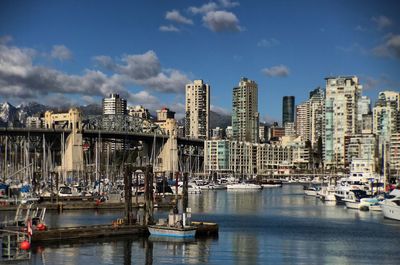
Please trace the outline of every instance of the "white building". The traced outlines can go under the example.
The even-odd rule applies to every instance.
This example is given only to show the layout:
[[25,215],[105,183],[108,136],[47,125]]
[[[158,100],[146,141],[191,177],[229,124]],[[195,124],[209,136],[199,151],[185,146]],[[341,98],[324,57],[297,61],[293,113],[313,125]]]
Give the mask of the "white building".
[[128,107],[128,115],[134,117],[144,119],[150,119],[150,115],[149,110],[140,105],[135,105],[137,106],[132,106]]
[[325,150],[324,154],[325,166],[331,168],[345,167],[349,161],[346,160],[345,149],[345,139],[357,133],[358,101],[361,96],[362,88],[357,77],[353,76],[340,77],[327,77],[326,80],[325,121]]
[[110,94],[110,97],[106,98],[103,99],[103,115],[126,115],[127,113],[127,101],[119,96],[119,94]]
[[209,124],[210,102],[210,85],[203,83],[203,80],[196,80],[191,84],[186,84],[186,102],[185,106],[186,112],[185,127],[185,131],[186,137],[196,138],[207,139],[209,135]]

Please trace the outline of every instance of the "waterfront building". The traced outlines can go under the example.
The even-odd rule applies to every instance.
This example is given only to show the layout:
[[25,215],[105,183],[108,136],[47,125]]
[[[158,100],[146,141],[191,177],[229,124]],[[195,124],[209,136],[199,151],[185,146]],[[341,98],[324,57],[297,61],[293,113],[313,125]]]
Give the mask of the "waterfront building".
[[103,110],[103,115],[126,115],[127,113],[127,103],[126,99],[120,98],[119,94],[109,94],[111,95],[107,98],[103,98],[103,104],[102,108]]
[[296,134],[300,136],[304,139],[306,140],[310,140],[310,112],[310,103],[311,102],[307,101],[306,102],[299,104],[296,108]]
[[348,143],[346,147],[346,154],[348,163],[352,163],[353,159],[362,159],[368,161],[370,161],[367,163],[374,166],[374,173],[376,170],[377,162],[377,148],[378,143],[374,134],[357,134],[349,137]]
[[279,127],[276,123],[276,127],[274,124],[271,128],[270,126],[270,137],[271,135],[270,139],[275,138],[280,138],[284,136],[285,136],[285,129],[281,127]]
[[299,136],[285,136],[281,138],[281,145],[284,147],[290,147],[292,155],[291,160],[290,160],[294,167],[300,169],[307,169],[310,163],[310,155],[311,151],[309,146],[306,145],[306,142],[303,137]]
[[288,167],[292,167],[292,163],[293,153],[291,146],[284,146],[280,144],[257,144],[257,154],[255,159],[257,163],[257,174],[263,175],[264,174],[271,174],[277,172],[279,168],[283,166]]
[[325,78],[326,82],[325,118],[324,151],[324,156],[325,166],[329,168],[335,167],[336,168],[340,167],[342,168],[346,166],[345,143],[345,138],[356,134],[357,130],[358,101],[361,95],[362,89],[357,76],[340,76],[338,77],[329,77]]
[[292,124],[295,120],[295,97],[293,96],[285,96],[283,97],[282,106],[282,125],[284,126],[286,122],[292,122]]
[[324,90],[319,87],[310,92],[310,96],[308,100],[303,103],[299,104],[296,108],[296,133],[301,136],[305,141],[309,140],[313,148],[315,147],[320,137],[323,137],[324,129],[324,108],[325,94]]
[[284,125],[284,135],[287,136],[294,136],[296,135],[296,131],[295,124],[294,122],[286,122]]
[[232,140],[233,136],[233,131],[232,126],[227,126],[226,130],[225,128],[226,139]]
[[44,124],[44,119],[40,117],[39,117],[29,116],[31,117],[27,117],[26,122],[26,127],[29,128],[42,128]]
[[392,91],[385,91],[379,93],[378,100],[373,110],[373,132],[380,137],[380,140],[388,142],[392,133],[398,132],[400,111],[400,93]]
[[186,137],[196,138],[207,139],[209,135],[209,124],[210,102],[210,88],[209,84],[205,84],[202,80],[194,80],[193,84],[186,84],[186,101],[185,108],[186,112],[185,121],[185,131]]
[[212,129],[212,133],[211,137],[213,140],[217,140],[225,138],[224,137],[224,129],[219,127],[217,127]]
[[391,175],[395,176],[400,177],[400,132],[396,133],[391,134],[391,139],[389,147],[389,161],[390,169],[392,173]]
[[361,124],[361,126],[357,126],[357,133],[362,133],[363,128],[362,123],[363,125],[363,115],[369,115],[367,114],[371,113],[371,101],[369,97],[365,96],[361,96],[358,101],[357,112],[357,120],[358,124]]
[[230,173],[230,140],[206,140],[204,147],[204,170],[206,174],[219,173]]
[[140,105],[135,105],[137,106],[132,106],[128,107],[128,114],[129,116],[139,118],[148,120],[149,118],[150,120],[150,114],[149,110]]
[[233,139],[237,141],[258,142],[258,132],[259,123],[258,102],[258,87],[255,81],[249,80],[248,78],[242,77],[237,87],[233,87],[233,106],[232,121]]
[[314,90],[310,92],[309,105],[310,103],[309,112],[309,121],[310,135],[309,139],[313,148],[318,144],[318,139],[322,138],[324,133],[325,127],[325,91],[319,87]]
[[365,159],[361,158],[353,158],[350,165],[350,170],[351,174],[353,174],[357,175],[361,174],[364,176],[368,176],[373,177],[373,176],[376,172],[376,166],[374,160]]
[[262,124],[260,124],[259,127],[259,139],[260,143],[264,143],[268,141],[269,141],[270,137],[269,132],[270,134],[269,126]]
[[373,132],[373,116],[371,111],[370,113],[362,115],[362,129],[361,133],[364,134],[372,134]]

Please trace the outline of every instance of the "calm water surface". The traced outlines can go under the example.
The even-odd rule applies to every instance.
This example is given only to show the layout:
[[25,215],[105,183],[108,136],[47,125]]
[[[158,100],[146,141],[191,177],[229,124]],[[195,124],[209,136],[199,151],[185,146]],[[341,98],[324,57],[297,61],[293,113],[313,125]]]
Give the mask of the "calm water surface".
[[[303,197],[302,186],[289,186],[281,188],[273,188],[252,192],[207,191],[200,195],[190,195],[189,203],[193,213],[193,219],[197,220],[217,222],[220,227],[219,237],[215,239],[205,239],[186,242],[176,242],[158,238],[143,239],[137,238],[121,238],[110,240],[93,240],[77,243],[62,242],[55,244],[35,247],[31,264],[82,264],[89,265],[112,264],[279,264],[400,264],[400,222],[384,219],[381,213],[373,212],[363,212],[346,209],[342,206],[330,205],[311,197]],[[46,222],[50,226],[73,226],[83,224],[95,224],[108,223],[124,214],[118,211],[67,211],[62,214],[48,213]],[[158,211],[157,216],[166,216],[166,212]]]

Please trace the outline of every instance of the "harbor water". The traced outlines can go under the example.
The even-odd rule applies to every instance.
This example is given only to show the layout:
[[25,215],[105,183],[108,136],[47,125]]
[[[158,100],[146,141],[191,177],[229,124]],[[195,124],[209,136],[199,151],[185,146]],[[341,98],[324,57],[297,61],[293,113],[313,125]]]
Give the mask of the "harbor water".
[[[314,197],[305,197],[301,185],[286,185],[281,188],[268,188],[258,191],[233,192],[224,190],[216,191],[205,191],[200,195],[189,195],[189,204],[193,212],[192,219],[197,220],[215,222],[219,224],[219,237],[212,239],[198,239],[184,242],[162,238],[120,238],[67,242],[55,244],[33,246],[32,264],[38,265],[53,264],[82,264],[89,265],[112,264],[280,264],[399,264],[400,256],[400,222],[386,219],[380,212],[364,212],[322,202]],[[120,211],[66,211],[61,214],[54,212],[47,212],[46,222],[50,227],[61,226],[72,226],[90,224],[109,224],[124,214]],[[165,216],[167,212],[157,211],[156,216]]]

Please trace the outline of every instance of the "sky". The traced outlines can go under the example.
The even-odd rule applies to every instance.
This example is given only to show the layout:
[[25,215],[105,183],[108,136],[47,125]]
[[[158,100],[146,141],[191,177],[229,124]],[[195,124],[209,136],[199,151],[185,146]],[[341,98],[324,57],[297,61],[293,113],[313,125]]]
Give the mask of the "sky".
[[226,0],[204,1],[171,0],[121,1],[73,1],[13,1],[1,0],[0,5],[0,102],[7,101],[16,105],[33,101],[54,106],[101,103],[101,99],[111,93],[119,93],[128,100],[128,105],[141,104],[153,111],[164,106],[168,107],[183,117],[185,100],[184,85],[196,79],[202,79],[211,86],[211,109],[220,113],[230,113],[232,108],[232,90],[243,76],[257,82],[259,91],[259,109],[261,121],[281,121],[282,97],[288,95],[296,96],[296,105],[306,100],[310,91],[319,86],[324,87],[326,76],[349,75],[358,75],[363,86],[363,95],[369,96],[374,101],[381,90],[400,90],[400,7],[399,1],[341,0],[332,1],[324,0],[240,1]]

